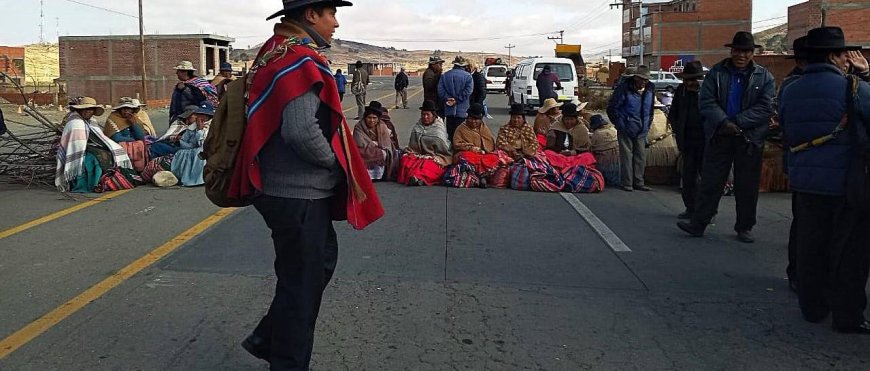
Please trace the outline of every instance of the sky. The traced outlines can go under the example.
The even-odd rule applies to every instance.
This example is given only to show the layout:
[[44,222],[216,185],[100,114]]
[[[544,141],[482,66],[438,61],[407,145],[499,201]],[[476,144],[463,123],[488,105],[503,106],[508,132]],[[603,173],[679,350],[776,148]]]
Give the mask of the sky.
[[[547,36],[558,36],[557,31],[565,30],[564,43],[581,43],[587,60],[604,55],[612,48],[616,55],[621,47],[621,10],[608,7],[614,0],[442,0],[434,2],[415,0],[354,0],[355,6],[340,9],[337,15],[340,26],[336,33],[336,38],[404,49],[437,49],[453,51],[507,53],[506,45],[514,45],[512,52],[515,56],[551,55],[553,44]],[[271,33],[272,22],[264,19],[282,7],[280,0],[144,0],[144,16],[146,33],[207,33],[230,36],[236,39],[235,48],[246,48],[263,42]],[[56,42],[58,35],[109,35],[138,34],[138,0],[44,0],[44,35],[47,42]],[[3,15],[0,24],[0,45],[24,45],[40,41],[40,0],[0,0]],[[753,30],[757,31],[786,22],[787,7],[805,0],[753,0]]]

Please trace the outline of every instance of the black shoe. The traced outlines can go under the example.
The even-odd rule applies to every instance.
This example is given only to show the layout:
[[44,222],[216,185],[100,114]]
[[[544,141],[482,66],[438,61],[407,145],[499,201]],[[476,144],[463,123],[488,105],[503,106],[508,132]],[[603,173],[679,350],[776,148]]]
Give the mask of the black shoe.
[[677,225],[680,229],[694,237],[703,237],[704,232],[704,228],[695,226],[689,222],[678,222]]
[[652,191],[652,189],[650,187],[646,186],[633,186],[634,190],[642,191],[647,192]]
[[623,186],[622,189],[623,190],[627,192],[633,192],[633,188],[629,186]]
[[841,328],[833,327],[833,330],[836,332],[846,334],[855,334],[870,335],[870,322],[865,320],[862,324],[854,327]]
[[688,211],[686,211],[678,215],[678,219],[687,220],[691,220],[692,216],[692,213]]
[[269,347],[267,342],[264,338],[251,334],[245,339],[241,342],[241,346],[249,353],[255,357],[262,360],[269,361],[270,356],[270,352]]
[[737,235],[738,240],[744,243],[754,243],[755,241],[754,237],[753,236],[750,231],[739,231],[738,230]]

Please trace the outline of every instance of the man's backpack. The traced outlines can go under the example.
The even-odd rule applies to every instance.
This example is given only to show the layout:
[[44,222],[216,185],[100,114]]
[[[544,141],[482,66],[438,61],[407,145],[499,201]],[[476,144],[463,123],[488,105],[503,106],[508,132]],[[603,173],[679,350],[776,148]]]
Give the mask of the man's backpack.
[[203,174],[206,195],[212,203],[220,207],[243,207],[252,204],[250,199],[236,199],[228,197],[228,192],[234,171],[235,162],[242,143],[247,123],[247,106],[246,102],[247,84],[247,76],[233,81],[227,84],[225,93],[221,99],[209,128],[208,134],[204,142],[200,157],[206,161]]

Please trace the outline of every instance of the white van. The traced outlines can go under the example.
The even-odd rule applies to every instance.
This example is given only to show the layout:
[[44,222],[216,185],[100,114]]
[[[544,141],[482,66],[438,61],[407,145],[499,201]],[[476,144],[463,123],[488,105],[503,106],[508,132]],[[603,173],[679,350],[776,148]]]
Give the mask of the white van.
[[528,112],[540,107],[542,103],[538,97],[536,79],[542,71],[545,65],[549,65],[553,73],[558,74],[562,86],[562,90],[556,90],[559,102],[570,102],[579,103],[579,83],[574,64],[570,59],[564,58],[534,58],[524,60],[518,63],[515,71],[515,75],[511,83],[511,92],[514,102],[523,104]]
[[505,91],[508,67],[504,65],[491,65],[484,68],[483,73],[486,80],[486,88],[487,92],[495,92],[504,94]]

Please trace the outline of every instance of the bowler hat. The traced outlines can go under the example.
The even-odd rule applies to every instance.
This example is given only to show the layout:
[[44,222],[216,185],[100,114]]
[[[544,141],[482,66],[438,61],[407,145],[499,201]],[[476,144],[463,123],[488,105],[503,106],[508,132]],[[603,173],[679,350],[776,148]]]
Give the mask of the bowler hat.
[[693,61],[684,66],[683,72],[675,74],[677,77],[684,80],[687,79],[695,79],[703,77],[705,74],[702,63],[699,61]]
[[590,119],[590,129],[593,130],[593,131],[606,125],[607,123],[606,119],[601,115],[599,114],[595,114],[597,115],[593,115]]
[[752,50],[763,47],[754,43],[754,36],[749,32],[743,31],[739,31],[734,35],[732,43],[723,45],[727,47],[740,50]]
[[523,104],[517,103],[515,103],[511,105],[509,113],[511,115],[521,115],[525,116],[525,110]]
[[810,30],[807,35],[805,49],[810,50],[859,50],[863,47],[855,45],[847,45],[843,31],[840,27],[821,27]]
[[482,119],[484,115],[484,106],[478,103],[474,103],[472,104],[471,104],[467,111],[467,115],[471,118]]
[[573,103],[566,103],[561,106],[561,109],[563,117],[579,117],[580,112],[579,111],[577,105]]
[[784,58],[788,59],[793,59],[806,60],[808,57],[806,48],[806,44],[807,36],[801,36],[793,41],[793,47],[792,47],[794,54]]
[[364,112],[363,117],[368,116],[371,112],[371,114],[375,114],[377,117],[381,117],[384,113],[384,109],[381,103],[377,101],[372,101],[369,105],[364,108]]
[[421,111],[427,111],[434,112],[438,109],[436,107],[435,102],[434,102],[430,100],[425,100],[420,108]]
[[353,6],[351,2],[339,0],[283,0],[283,9],[266,18],[268,20],[272,19],[285,14],[290,11],[314,5],[327,5],[336,7]]

